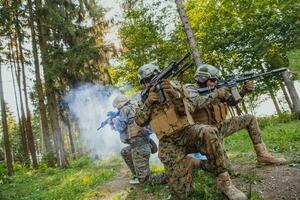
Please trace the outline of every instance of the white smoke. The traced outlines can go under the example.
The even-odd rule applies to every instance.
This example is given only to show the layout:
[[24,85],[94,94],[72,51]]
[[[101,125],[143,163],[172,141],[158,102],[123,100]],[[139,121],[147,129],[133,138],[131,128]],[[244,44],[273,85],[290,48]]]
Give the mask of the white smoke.
[[97,129],[102,121],[104,121],[107,117],[106,115],[108,111],[116,111],[112,106],[112,102],[115,97],[121,93],[115,88],[96,84],[84,83],[75,88],[70,90],[68,94],[64,97],[64,101],[67,103],[70,110],[71,115],[76,122],[76,125],[79,132],[80,145],[82,149],[86,152],[90,153],[91,157],[94,158],[105,155],[109,155],[112,153],[119,153],[121,149],[124,145],[120,141],[118,132],[112,130],[108,123],[104,128],[97,131]]
[[[113,99],[117,96],[121,94],[117,89],[109,86],[105,86],[97,84],[84,83],[70,90],[64,98],[64,102],[68,104],[71,116],[72,116],[76,123],[77,128],[79,132],[80,145],[84,152],[89,153],[92,158],[101,157],[105,155],[111,155],[113,152],[118,154],[125,145],[126,144],[121,143],[119,136],[119,133],[111,129],[110,125],[107,125],[103,128],[98,131],[96,130],[100,125],[100,123],[107,119],[106,115],[108,111],[116,111],[112,105]],[[158,158],[158,153],[151,155],[150,162],[161,162]],[[133,103],[137,103],[139,99],[139,92],[131,98]],[[158,140],[154,133],[150,136],[158,145]]]

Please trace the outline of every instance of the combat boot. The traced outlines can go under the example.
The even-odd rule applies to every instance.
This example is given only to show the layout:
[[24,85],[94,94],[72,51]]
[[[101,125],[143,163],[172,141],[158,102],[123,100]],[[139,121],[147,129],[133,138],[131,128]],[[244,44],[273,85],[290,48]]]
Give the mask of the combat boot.
[[265,144],[261,143],[262,144],[258,144],[254,145],[254,148],[256,152],[257,156],[257,162],[261,164],[273,164],[280,165],[285,163],[286,161],[286,159],[282,158],[277,158],[267,151]]
[[225,172],[220,174],[217,176],[217,182],[218,188],[229,198],[227,199],[234,200],[247,200],[247,196],[242,192],[235,187],[232,182],[228,173],[229,172]]

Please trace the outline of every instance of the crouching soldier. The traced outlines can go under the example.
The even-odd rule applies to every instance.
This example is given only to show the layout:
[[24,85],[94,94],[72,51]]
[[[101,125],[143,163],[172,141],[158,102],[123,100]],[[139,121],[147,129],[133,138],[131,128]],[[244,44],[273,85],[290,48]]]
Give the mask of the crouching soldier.
[[[223,141],[223,138],[229,136],[242,129],[247,129],[257,156],[257,162],[264,164],[273,164],[280,165],[287,161],[283,158],[277,158],[270,154],[262,140],[260,130],[255,116],[248,114],[227,119],[228,106],[235,106],[240,102],[235,100],[229,88],[220,88],[207,94],[198,94],[197,89],[201,88],[214,87],[219,78],[219,71],[215,66],[204,64],[197,68],[195,75],[196,84],[190,84],[185,86],[188,92],[190,100],[195,103],[196,109],[193,115],[193,118],[196,122],[213,126],[219,130],[220,137]],[[247,80],[239,93],[241,97],[243,97],[254,90],[253,83]]]
[[166,97],[165,101],[161,102],[159,94],[154,89],[150,82],[153,77],[160,72],[158,67],[152,64],[147,64],[139,68],[138,73],[139,80],[142,85],[150,90],[147,98],[142,100],[139,107],[137,108],[135,120],[139,126],[146,126],[150,123],[152,128],[159,140],[159,157],[164,165],[169,185],[172,191],[180,198],[186,198],[192,193],[192,164],[190,164],[188,154],[200,152],[206,155],[209,161],[213,165],[213,170],[217,178],[218,185],[222,192],[230,199],[237,199],[242,200],[247,198],[244,193],[238,190],[233,184],[227,171],[225,159],[225,153],[218,137],[217,129],[207,125],[193,124],[188,112],[189,102],[183,96],[179,86],[172,82],[165,80],[161,83],[161,87]]
[[135,111],[135,107],[126,96],[120,95],[115,98],[113,102],[113,107],[119,110],[119,116],[113,119],[112,125],[114,129],[120,133],[120,137],[122,142],[129,145],[121,150],[121,155],[132,173],[134,177],[130,182],[131,184],[148,183],[165,183],[165,175],[163,174],[150,175],[149,163],[150,153],[157,153],[157,147],[155,143],[149,136],[152,132],[145,128],[142,128],[136,125],[134,121]]

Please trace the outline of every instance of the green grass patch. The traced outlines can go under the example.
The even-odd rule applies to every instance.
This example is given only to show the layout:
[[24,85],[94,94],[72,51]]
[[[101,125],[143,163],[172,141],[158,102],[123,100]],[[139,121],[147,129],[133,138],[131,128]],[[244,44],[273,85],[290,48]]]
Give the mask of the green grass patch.
[[50,200],[63,199],[65,200],[84,199],[86,195],[92,192],[98,186],[107,181],[117,174],[121,165],[121,159],[117,157],[109,160],[104,160],[92,161],[87,158],[82,158],[79,160],[72,162],[68,168],[64,169],[56,168],[52,168],[33,170],[29,170],[24,168],[21,170],[17,170],[14,177],[10,183],[0,185],[0,199],[9,200],[11,199],[16,200],[32,200],[45,199]]
[[[300,121],[287,119],[285,119],[290,121],[284,123],[280,122],[278,118],[273,118],[268,122],[264,119],[263,123],[267,123],[270,125],[264,125],[263,128],[261,126],[262,138],[266,145],[269,150],[273,153],[281,153],[290,158],[292,162],[297,160],[299,155],[300,143],[300,136],[299,132],[300,128]],[[243,162],[247,162],[255,160],[256,156],[249,136],[246,130],[242,130],[226,138],[225,139],[225,147],[230,158],[235,161]],[[260,118],[259,123],[260,125],[261,120]]]

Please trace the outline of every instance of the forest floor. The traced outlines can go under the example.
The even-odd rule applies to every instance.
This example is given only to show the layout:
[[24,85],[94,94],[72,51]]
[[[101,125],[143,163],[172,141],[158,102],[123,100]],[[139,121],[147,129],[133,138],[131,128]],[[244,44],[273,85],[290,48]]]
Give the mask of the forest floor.
[[[0,199],[6,200],[11,199],[17,200],[26,199],[30,200],[41,199],[47,199],[51,200],[62,199],[70,200],[81,199],[103,200],[108,199],[119,200],[123,199],[152,200],[177,199],[171,195],[167,185],[155,185],[133,186],[128,183],[130,177],[130,173],[119,156],[107,160],[90,161],[85,158],[72,162],[69,168],[63,169],[41,167],[37,170],[27,169],[18,165],[15,167],[16,175],[12,178],[1,176],[1,164],[0,167]],[[257,166],[255,159],[255,155],[249,138],[246,131],[241,131],[225,139],[225,146],[229,157],[233,165],[235,173],[233,180],[236,186],[242,190],[253,200],[263,199],[268,200],[300,200],[300,125],[299,121],[285,119],[269,118],[267,119],[260,119],[260,125],[262,129],[262,136],[267,146],[272,153],[278,156],[285,156],[289,161],[288,165],[280,166]],[[203,199],[216,200],[227,199],[216,189],[214,178],[208,173],[196,169],[193,174],[194,180],[193,184],[195,191],[189,199]],[[158,163],[151,163],[151,169],[152,173],[162,172],[164,170],[162,165]]]

